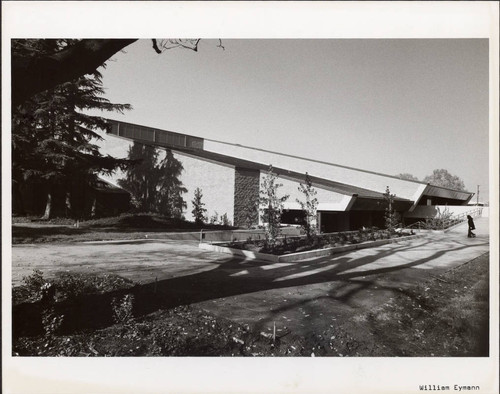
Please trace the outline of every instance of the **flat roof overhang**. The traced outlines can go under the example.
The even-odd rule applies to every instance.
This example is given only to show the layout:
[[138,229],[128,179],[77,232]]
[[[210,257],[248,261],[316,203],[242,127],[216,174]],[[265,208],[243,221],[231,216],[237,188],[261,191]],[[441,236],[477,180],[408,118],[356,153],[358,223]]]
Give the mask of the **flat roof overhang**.
[[444,199],[448,199],[458,201],[462,201],[465,205],[472,198],[474,194],[466,191],[459,191],[447,188],[432,185],[428,184],[425,188],[421,195],[421,196],[434,197],[438,197]]
[[[354,201],[349,211],[384,211],[388,206],[387,201],[383,198],[369,198],[361,196],[358,196]],[[408,211],[413,204],[413,201],[405,199],[395,197],[392,206],[393,210],[401,212],[404,211]]]

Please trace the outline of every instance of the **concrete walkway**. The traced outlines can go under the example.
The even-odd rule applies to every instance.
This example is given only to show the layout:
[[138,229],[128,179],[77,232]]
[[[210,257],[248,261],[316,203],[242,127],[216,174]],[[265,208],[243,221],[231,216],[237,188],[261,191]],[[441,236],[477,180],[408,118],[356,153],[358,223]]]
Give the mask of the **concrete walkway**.
[[77,272],[114,273],[145,284],[157,280],[157,289],[163,296],[162,308],[188,304],[199,306],[223,317],[265,328],[275,323],[280,327],[286,326],[304,335],[312,329],[318,329],[339,319],[348,318],[382,304],[397,293],[481,255],[489,250],[488,218],[476,219],[476,238],[467,238],[467,227],[465,223],[447,232],[430,233],[422,238],[300,262],[275,264],[217,254],[200,250],[195,242],[168,241],[72,244],[58,245],[51,244],[17,245],[12,248],[12,284],[18,286],[23,276],[30,274],[33,269],[41,269],[48,278],[59,271]]

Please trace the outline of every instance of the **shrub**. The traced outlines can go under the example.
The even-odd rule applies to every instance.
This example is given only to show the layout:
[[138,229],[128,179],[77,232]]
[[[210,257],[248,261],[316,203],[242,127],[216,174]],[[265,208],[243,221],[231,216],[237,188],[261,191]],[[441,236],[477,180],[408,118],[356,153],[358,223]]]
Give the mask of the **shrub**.
[[111,305],[113,313],[113,317],[116,323],[126,323],[133,319],[133,308],[134,296],[130,294],[126,294],[122,299],[112,298]]
[[63,273],[56,281],[56,285],[58,289],[66,299],[73,299],[85,294],[103,293],[132,287],[132,282],[118,276],[107,274],[101,275],[77,274]]
[[437,215],[433,218],[426,218],[425,223],[426,228],[429,229],[437,230],[446,228],[455,223],[455,220],[452,219],[452,214],[447,207],[442,212],[437,206]]
[[45,332],[45,336],[51,338],[57,333],[60,328],[62,324],[64,319],[64,315],[60,315],[56,314],[54,308],[48,308],[43,310],[41,314],[42,322],[43,327]]
[[42,286],[47,282],[43,277],[43,272],[39,270],[35,269],[31,275],[23,277],[22,281],[27,291],[27,298],[30,300],[35,301],[40,299],[42,294]]
[[14,289],[15,291],[13,295],[17,302],[36,301],[53,302],[55,298],[59,300],[70,299],[74,299],[82,295],[87,294],[103,293],[130,288],[134,286],[133,282],[116,275],[106,274],[105,275],[61,273],[56,279],[45,279],[42,272],[38,270],[34,270],[33,274],[23,278],[23,286]]

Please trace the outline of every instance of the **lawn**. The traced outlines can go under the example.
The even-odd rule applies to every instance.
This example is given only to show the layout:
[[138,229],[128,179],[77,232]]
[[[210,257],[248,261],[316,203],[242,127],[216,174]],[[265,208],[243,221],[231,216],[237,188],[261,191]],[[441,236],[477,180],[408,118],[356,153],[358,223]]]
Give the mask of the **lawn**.
[[12,238],[12,244],[40,243],[61,242],[75,242],[109,240],[128,240],[150,238],[162,238],[162,233],[183,232],[197,232],[201,230],[225,230],[233,227],[207,224],[201,225],[185,220],[168,218],[157,214],[143,213],[123,214],[119,216],[78,222],[72,219],[59,218],[48,221],[41,221],[37,218],[31,217],[13,217]]

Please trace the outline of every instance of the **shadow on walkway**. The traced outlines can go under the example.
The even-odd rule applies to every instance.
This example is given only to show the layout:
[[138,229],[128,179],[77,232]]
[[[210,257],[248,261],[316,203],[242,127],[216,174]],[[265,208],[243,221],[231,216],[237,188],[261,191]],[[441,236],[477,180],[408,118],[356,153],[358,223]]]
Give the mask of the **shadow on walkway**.
[[[432,242],[426,239],[423,242],[395,246],[390,248],[378,249],[376,253],[353,260],[350,252],[303,262],[274,264],[256,261],[249,261],[238,258],[230,258],[211,270],[137,286],[128,290],[96,295],[86,295],[72,302],[62,302],[55,305],[56,313],[64,315],[63,332],[69,333],[84,329],[102,328],[113,324],[111,304],[112,299],[128,293],[134,295],[134,317],[140,317],[158,310],[205,301],[274,289],[278,289],[330,282],[344,282],[358,285],[349,287],[349,291],[340,297],[327,293],[324,297],[335,297],[339,301],[344,303],[368,286],[370,282],[360,281],[355,278],[394,272],[421,265],[451,252],[468,248],[471,245],[458,242],[448,249],[435,251],[426,257],[398,265],[351,272],[346,272],[381,260],[396,253],[417,250]],[[41,303],[25,303],[13,307],[13,336],[37,335],[42,332],[40,313]]]

